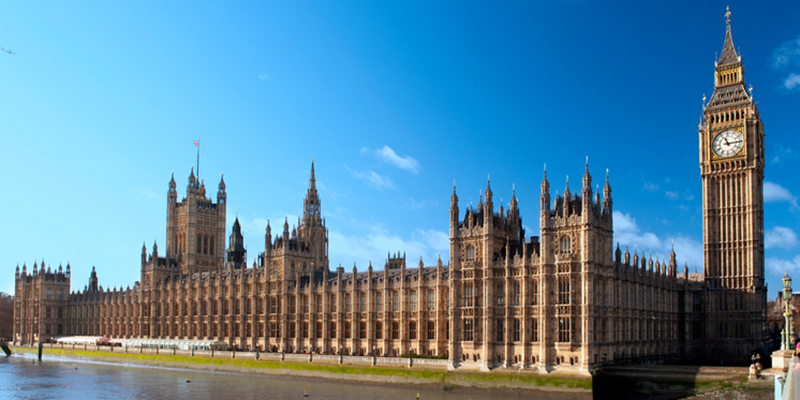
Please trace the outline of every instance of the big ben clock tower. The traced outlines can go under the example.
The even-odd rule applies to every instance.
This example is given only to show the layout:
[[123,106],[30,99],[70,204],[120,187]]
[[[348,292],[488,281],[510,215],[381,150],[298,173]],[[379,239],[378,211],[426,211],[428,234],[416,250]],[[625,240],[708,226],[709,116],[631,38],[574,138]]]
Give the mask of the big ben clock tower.
[[706,288],[706,319],[705,337],[719,344],[719,354],[729,361],[762,347],[765,329],[766,292],[764,276],[763,186],[764,156],[764,131],[756,105],[744,82],[744,67],[732,41],[729,10],[726,14],[727,31],[722,52],[716,63],[714,92],[703,113],[703,121],[699,127],[700,163],[703,191],[704,269]]

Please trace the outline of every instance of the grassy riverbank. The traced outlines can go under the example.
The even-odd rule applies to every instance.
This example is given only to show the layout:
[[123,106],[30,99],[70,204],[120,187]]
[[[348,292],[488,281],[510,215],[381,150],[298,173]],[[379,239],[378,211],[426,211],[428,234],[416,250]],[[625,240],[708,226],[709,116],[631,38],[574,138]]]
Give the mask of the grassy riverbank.
[[[118,363],[141,364],[167,367],[203,370],[301,376],[382,383],[417,384],[440,384],[445,390],[461,386],[493,388],[505,388],[553,391],[565,391],[590,394],[592,389],[592,380],[588,378],[564,375],[541,375],[530,372],[521,373],[502,371],[497,371],[490,373],[464,372],[449,372],[432,370],[421,367],[408,368],[396,367],[377,367],[286,362],[267,360],[251,360],[222,358],[192,357],[172,355],[133,354],[61,349],[44,349],[44,356],[92,359]],[[14,347],[13,351],[36,354],[37,348]]]

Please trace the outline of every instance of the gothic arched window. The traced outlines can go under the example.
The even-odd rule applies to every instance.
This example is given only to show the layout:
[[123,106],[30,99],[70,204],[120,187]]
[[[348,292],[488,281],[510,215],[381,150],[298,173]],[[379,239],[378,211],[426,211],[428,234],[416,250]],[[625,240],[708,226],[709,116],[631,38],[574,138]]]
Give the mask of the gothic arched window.
[[564,235],[561,239],[560,248],[560,253],[563,254],[571,254],[572,252],[571,239],[568,235]]
[[474,246],[473,245],[469,245],[466,249],[466,261],[471,262],[476,260],[476,250]]

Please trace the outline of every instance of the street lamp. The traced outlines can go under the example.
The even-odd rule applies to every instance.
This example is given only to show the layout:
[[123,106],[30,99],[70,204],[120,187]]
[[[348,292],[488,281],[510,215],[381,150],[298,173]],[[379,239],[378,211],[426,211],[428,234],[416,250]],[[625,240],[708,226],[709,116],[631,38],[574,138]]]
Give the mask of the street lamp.
[[792,296],[791,279],[788,275],[788,270],[782,280],[783,284],[783,297],[785,309],[784,318],[785,316],[785,323],[782,350],[791,350],[791,339],[794,335],[792,323],[792,316],[790,308],[790,303]]

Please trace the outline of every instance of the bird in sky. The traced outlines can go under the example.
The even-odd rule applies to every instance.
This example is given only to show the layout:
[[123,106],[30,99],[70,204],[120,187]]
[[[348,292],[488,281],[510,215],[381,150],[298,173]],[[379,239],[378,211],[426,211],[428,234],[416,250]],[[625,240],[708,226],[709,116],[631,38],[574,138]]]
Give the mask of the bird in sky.
[[17,53],[14,53],[14,52],[10,50],[6,50],[5,48],[1,47],[0,48],[3,52],[9,53],[7,54],[12,55],[17,55]]

